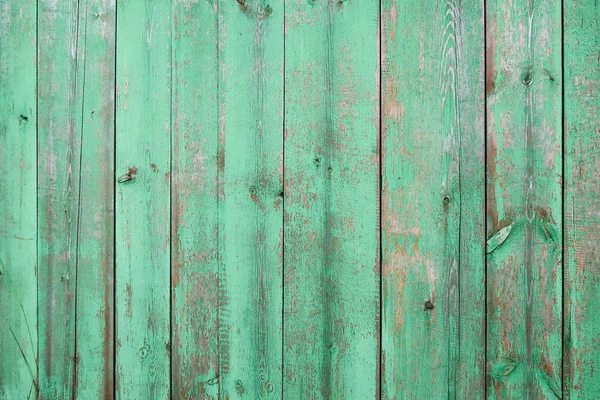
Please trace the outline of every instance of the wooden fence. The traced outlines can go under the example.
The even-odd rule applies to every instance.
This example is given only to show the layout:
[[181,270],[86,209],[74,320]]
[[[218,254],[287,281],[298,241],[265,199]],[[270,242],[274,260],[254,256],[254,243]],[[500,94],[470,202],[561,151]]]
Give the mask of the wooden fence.
[[153,0],[0,0],[0,399],[218,399],[477,399],[599,399],[600,393],[600,6],[593,0]]

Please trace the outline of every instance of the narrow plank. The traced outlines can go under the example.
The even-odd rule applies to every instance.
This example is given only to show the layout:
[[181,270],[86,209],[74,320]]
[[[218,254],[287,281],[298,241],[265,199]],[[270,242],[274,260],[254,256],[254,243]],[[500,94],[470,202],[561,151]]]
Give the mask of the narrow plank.
[[173,131],[172,223],[172,396],[179,399],[218,399],[219,379],[218,328],[219,226],[218,222],[219,186],[217,171],[219,143],[217,24],[217,1],[178,0],[174,3],[173,26]]
[[118,180],[116,194],[116,383],[117,398],[167,398],[170,392],[170,190],[171,96],[171,53],[172,3],[159,1],[151,2],[121,1],[117,5],[117,26],[116,173]]
[[485,300],[486,296],[485,279],[485,133],[485,55],[484,1],[479,0],[453,2],[451,9],[456,31],[452,36],[456,42],[454,51],[456,55],[453,67],[456,71],[456,85],[453,91],[456,95],[456,107],[458,111],[460,126],[460,165],[459,169],[460,191],[460,207],[458,293],[459,314],[454,323],[458,325],[458,348],[454,347],[456,367],[455,399],[473,399],[485,397],[485,336]]
[[0,92],[0,202],[0,299],[0,399],[19,399],[34,398],[37,394],[37,278],[36,274],[37,256],[36,232],[37,226],[36,203],[37,196],[36,181],[36,2],[31,0],[18,0],[4,3],[0,15]]
[[81,107],[81,145],[78,243],[76,295],[76,364],[75,397],[83,399],[114,399],[114,187],[114,108],[116,0],[88,0],[80,5],[79,39],[84,53],[83,81]]
[[598,140],[600,129],[600,76],[598,72],[598,59],[600,52],[600,9],[597,1],[587,0],[577,0],[564,2],[564,76],[565,180],[565,252],[564,313],[565,335],[563,339],[564,353],[564,399],[586,399],[597,398],[600,391],[600,280],[600,253],[598,232],[600,232],[600,201],[597,196],[600,191],[600,178],[597,173],[600,163],[600,147]]
[[498,0],[487,2],[486,25],[487,158],[487,344],[488,398],[562,398],[561,364],[562,360],[562,199],[561,186],[562,156],[561,53],[561,1],[545,1],[523,0],[509,3]]
[[270,3],[262,0],[219,2],[219,103],[218,196],[219,238],[219,344],[220,398],[280,398],[282,375],[282,222],[283,78],[283,2]]
[[382,276],[382,398],[481,398],[485,392],[484,357],[485,350],[484,219],[484,138],[483,3],[477,0],[428,3],[408,1],[383,0],[382,73],[382,230],[383,267]]
[[379,219],[379,2],[359,2],[287,0],[286,4],[285,65],[285,193],[284,398],[309,398],[314,399],[347,398],[366,399],[378,397],[379,383]]

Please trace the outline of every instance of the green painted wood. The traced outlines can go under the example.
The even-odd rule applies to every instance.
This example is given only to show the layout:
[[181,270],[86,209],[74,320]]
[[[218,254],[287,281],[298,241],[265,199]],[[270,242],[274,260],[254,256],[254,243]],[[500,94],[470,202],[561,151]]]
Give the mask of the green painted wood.
[[484,132],[483,1],[472,1],[425,3],[418,1],[399,2],[386,0],[383,4],[382,71],[382,247],[383,251],[382,292],[382,398],[482,398],[485,391],[484,359],[485,339],[484,264]]
[[36,206],[37,193],[36,180],[36,1],[20,0],[3,3],[0,15],[0,220],[0,399],[22,399],[35,398],[37,391],[37,279],[36,272],[37,258],[36,231],[37,227]]
[[49,399],[77,397],[84,398],[111,397],[113,390],[113,332],[113,157],[114,29],[114,3],[95,0],[82,4],[74,0],[60,3],[43,1],[38,4],[38,102],[39,106],[38,121],[38,308],[40,397]]
[[598,344],[600,328],[600,260],[599,237],[600,228],[599,209],[600,178],[597,173],[600,163],[598,136],[600,132],[600,76],[598,70],[598,57],[600,53],[600,9],[597,1],[585,0],[577,0],[564,2],[564,78],[565,180],[565,192],[564,207],[565,229],[564,336],[563,340],[564,370],[564,399],[588,399],[597,398],[600,392],[600,348]]
[[38,107],[38,167],[38,312],[40,398],[45,399],[73,397],[75,369],[75,312],[77,255],[79,206],[81,137],[81,104],[83,85],[83,63],[77,64],[84,58],[78,30],[79,21],[76,1],[56,2],[40,1],[38,6]]
[[286,4],[285,65],[285,189],[284,374],[284,399],[377,398],[379,391],[379,182],[379,65],[378,54],[379,32],[379,7],[377,2],[358,2],[287,0]]
[[116,0],[89,0],[80,4],[79,34],[83,53],[83,72],[81,110],[81,133],[79,213],[76,297],[76,344],[75,397],[81,399],[112,399],[114,391],[114,168],[114,109]]
[[152,399],[168,397],[170,392],[170,226],[171,81],[172,3],[162,1],[142,2],[125,0],[117,2],[116,131],[116,266],[116,397],[125,399],[136,398]]
[[173,130],[172,161],[173,165],[172,188],[172,241],[171,245],[172,281],[172,396],[179,399],[217,399],[219,391],[219,327],[218,323],[219,279],[219,207],[218,153],[220,146],[218,94],[217,2],[184,0],[174,2],[173,26],[173,96],[172,100]]
[[282,369],[282,250],[283,208],[282,204],[283,98],[283,4],[256,0],[218,2],[219,25],[218,29],[219,95],[219,144],[217,156],[218,175],[219,261],[218,287],[219,361],[219,398],[279,398],[281,394]]
[[598,181],[594,172],[598,162],[598,7],[593,0],[489,1],[467,0],[425,4],[416,0],[374,2],[291,0],[273,3],[263,0],[139,2],[117,0],[14,1],[2,5],[0,26],[0,399],[141,398],[596,398],[600,392],[598,340]]
[[[561,182],[562,178],[561,31],[561,1],[522,1],[508,3],[501,1],[487,2],[486,60],[487,130],[487,235],[488,239],[487,272],[487,392],[488,398],[562,398],[561,366],[562,354],[562,205]],[[505,231],[507,236],[495,246],[493,242]]]

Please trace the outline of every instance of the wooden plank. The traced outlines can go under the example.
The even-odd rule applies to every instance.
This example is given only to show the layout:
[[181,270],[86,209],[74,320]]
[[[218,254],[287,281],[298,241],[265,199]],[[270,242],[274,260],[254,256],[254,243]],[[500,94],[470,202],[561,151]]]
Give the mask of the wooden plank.
[[17,399],[34,398],[37,394],[37,278],[36,273],[37,257],[36,232],[37,226],[36,203],[37,196],[36,179],[36,2],[31,0],[19,0],[3,3],[0,17],[0,116],[0,258],[0,399]]
[[39,107],[38,126],[38,261],[39,268],[38,289],[39,377],[41,398],[70,398],[73,394],[75,370],[75,330],[76,262],[78,251],[79,183],[81,140],[81,104],[83,85],[82,61],[84,57],[78,32],[79,22],[77,1],[56,2],[42,1],[38,5],[38,103]]
[[592,0],[564,1],[564,82],[565,174],[565,199],[564,210],[565,226],[564,339],[564,399],[586,399],[597,398],[600,391],[600,311],[600,250],[599,245],[600,217],[600,178],[597,173],[600,163],[600,147],[598,141],[600,130],[600,76],[598,72],[598,59],[600,52],[600,9],[597,2]]
[[524,0],[508,3],[499,0],[487,3],[486,59],[487,123],[487,284],[487,345],[488,398],[561,398],[562,326],[562,203],[561,182],[562,178],[561,31],[561,2]]
[[38,243],[39,287],[38,305],[40,398],[103,397],[112,395],[113,336],[112,291],[113,226],[113,142],[114,34],[114,3],[95,0],[84,4],[74,1],[60,3],[44,1],[38,5],[39,35],[38,56],[39,106],[38,127]]
[[283,3],[269,3],[257,0],[240,0],[236,2],[219,2],[219,9],[219,147],[217,156],[219,191],[219,308],[218,313],[220,361],[220,398],[277,398],[281,397],[282,325],[282,215],[283,84]]
[[447,36],[456,40],[455,49],[449,54],[455,54],[453,69],[447,71],[456,70],[456,79],[453,91],[456,95],[456,102],[454,106],[458,112],[460,125],[460,160],[459,173],[460,195],[459,261],[458,282],[458,294],[454,293],[454,301],[458,302],[458,315],[452,324],[457,324],[458,338],[452,337],[459,345],[453,347],[453,360],[456,366],[454,394],[456,399],[468,399],[483,398],[485,394],[485,335],[485,281],[485,128],[485,55],[484,0],[454,1],[450,9],[455,19],[455,33]]
[[285,65],[285,188],[284,397],[320,399],[339,398],[376,398],[379,392],[379,228],[379,6],[377,2],[360,2],[287,0],[286,4]]
[[484,339],[484,144],[483,4],[479,0],[426,3],[417,0],[401,2],[385,0],[383,4],[382,71],[382,210],[383,248],[382,295],[382,398],[477,398],[484,396]]
[[121,182],[117,183],[116,204],[116,389],[118,398],[167,398],[170,392],[170,185],[171,101],[171,49],[172,3],[159,1],[151,2],[123,1],[117,4],[117,34],[116,173]]
[[218,157],[219,143],[217,24],[217,2],[199,2],[192,0],[175,1],[173,37],[173,109],[172,246],[172,373],[173,397],[181,399],[217,399],[219,386],[218,320],[219,238],[219,204]]
[[81,135],[79,213],[76,297],[76,343],[75,397],[85,399],[103,398],[109,399],[114,397],[114,173],[114,108],[116,0],[88,0],[80,5],[79,33],[83,51],[83,79],[81,106]]

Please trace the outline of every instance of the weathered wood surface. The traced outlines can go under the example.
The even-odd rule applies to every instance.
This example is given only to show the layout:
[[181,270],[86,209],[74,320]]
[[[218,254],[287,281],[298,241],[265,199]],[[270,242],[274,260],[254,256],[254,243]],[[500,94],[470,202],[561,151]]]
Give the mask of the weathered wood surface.
[[115,17],[114,1],[89,1],[84,4],[76,1],[55,2],[39,1],[38,6],[38,171],[38,276],[39,396],[48,399],[77,397],[84,398],[111,397],[113,392],[113,293],[114,227],[113,208],[114,126],[113,109],[115,44],[114,39]]
[[600,71],[598,67],[600,10],[594,0],[450,0],[446,2],[326,0],[169,0],[5,1],[0,2],[0,400],[28,398],[326,399],[475,398],[596,398],[600,397],[600,357],[598,180]]
[[37,224],[36,215],[37,188],[36,181],[36,2],[31,0],[21,0],[2,4],[0,14],[0,318],[0,399],[18,399],[35,398],[38,383],[37,370],[37,326],[36,228]]
[[393,1],[383,1],[382,66],[382,249],[383,253],[382,294],[382,392],[384,398],[480,398],[485,394],[484,353],[485,346],[484,311],[484,137],[483,2],[477,0],[428,3],[417,1]]
[[219,25],[218,30],[219,91],[218,95],[219,147],[217,156],[219,191],[219,283],[219,381],[221,398],[279,398],[281,394],[282,370],[282,331],[283,183],[282,158],[283,148],[283,3],[254,0],[218,2]]
[[562,303],[562,118],[561,1],[545,1],[523,0],[510,3],[502,1],[487,2],[486,16],[487,169],[487,365],[489,376],[487,387],[489,398],[562,398]]
[[81,25],[79,29],[83,45],[84,59],[81,113],[82,129],[80,163],[80,204],[77,277],[75,359],[76,376],[74,394],[77,399],[112,398],[114,390],[114,210],[114,105],[116,0],[95,0],[80,4]]
[[287,0],[286,5],[285,64],[286,89],[285,114],[285,182],[284,379],[284,398],[375,398],[379,392],[379,184],[379,103],[378,28],[379,8],[377,2],[356,2]]
[[153,399],[168,398],[170,391],[170,246],[171,121],[171,86],[172,4],[164,1],[118,1],[117,7],[116,98],[116,200],[116,257],[116,398],[130,399],[134,398]]
[[600,7],[597,1],[587,0],[576,0],[564,2],[564,84],[565,174],[564,225],[565,229],[564,266],[564,336],[563,340],[564,386],[563,399],[591,399],[600,397],[600,197],[600,178],[598,174],[600,167]]
[[172,345],[172,397],[182,399],[217,399],[219,392],[219,257],[219,205],[221,182],[219,178],[219,150],[220,146],[218,92],[218,2],[177,0],[174,4],[173,16],[172,103],[172,159],[171,224],[172,228],[171,249],[172,290],[171,305]]

